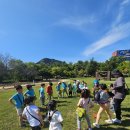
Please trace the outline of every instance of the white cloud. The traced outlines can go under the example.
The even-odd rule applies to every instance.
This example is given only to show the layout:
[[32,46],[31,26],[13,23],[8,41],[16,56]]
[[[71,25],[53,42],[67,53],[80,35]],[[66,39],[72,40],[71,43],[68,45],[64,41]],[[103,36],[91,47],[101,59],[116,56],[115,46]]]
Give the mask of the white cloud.
[[115,44],[119,41],[129,36],[130,36],[130,22],[124,24],[120,24],[122,23],[122,20],[124,15],[125,7],[129,4],[130,0],[124,0],[120,3],[119,10],[117,16],[115,20],[112,24],[112,25],[108,31],[105,35],[104,37],[103,37],[99,40],[93,43],[88,47],[86,49],[83,53],[85,56],[88,56],[96,52],[101,49],[110,45]]
[[121,4],[121,5],[125,5],[129,3],[130,1],[130,0],[123,0]]
[[81,29],[79,30],[83,29],[91,24],[92,24],[96,21],[95,17],[91,16],[89,17],[81,16],[77,16],[73,17],[75,16],[69,16],[71,17],[64,18],[60,20],[58,20],[60,21],[54,24],[57,25],[64,26],[62,25],[66,26],[73,27],[77,29]]
[[129,4],[130,0],[123,0],[120,4],[118,13],[116,18],[112,25],[112,27],[116,26],[116,25],[120,24],[120,23],[122,20],[124,15],[125,9],[125,7]]
[[123,39],[129,36],[130,34],[130,22],[125,24],[120,24],[120,25],[114,28],[109,31],[108,32],[105,36],[98,41],[93,43],[87,48],[86,49],[83,53],[85,56],[90,56],[88,55],[92,54],[101,49],[112,44],[114,44]]

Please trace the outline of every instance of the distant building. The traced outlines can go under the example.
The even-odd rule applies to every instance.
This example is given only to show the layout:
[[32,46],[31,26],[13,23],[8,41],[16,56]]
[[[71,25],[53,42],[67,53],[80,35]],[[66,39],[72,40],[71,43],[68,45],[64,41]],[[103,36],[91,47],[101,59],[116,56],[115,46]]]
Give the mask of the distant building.
[[114,57],[117,56],[121,56],[125,58],[127,59],[125,60],[130,60],[130,49],[128,50],[118,50],[112,53],[113,58]]

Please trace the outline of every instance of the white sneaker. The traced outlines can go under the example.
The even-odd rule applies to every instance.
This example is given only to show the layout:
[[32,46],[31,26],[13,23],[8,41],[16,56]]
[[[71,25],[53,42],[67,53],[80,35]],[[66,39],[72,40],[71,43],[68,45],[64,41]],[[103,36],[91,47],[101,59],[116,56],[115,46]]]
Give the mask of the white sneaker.
[[109,120],[105,120],[106,123],[111,124],[113,123],[113,120],[107,119]]
[[87,129],[90,130],[92,130],[92,128]]
[[96,123],[93,123],[93,126],[97,127],[95,128],[100,128],[100,125]]
[[115,123],[117,123],[121,124],[121,120],[120,120],[116,118],[111,120]]

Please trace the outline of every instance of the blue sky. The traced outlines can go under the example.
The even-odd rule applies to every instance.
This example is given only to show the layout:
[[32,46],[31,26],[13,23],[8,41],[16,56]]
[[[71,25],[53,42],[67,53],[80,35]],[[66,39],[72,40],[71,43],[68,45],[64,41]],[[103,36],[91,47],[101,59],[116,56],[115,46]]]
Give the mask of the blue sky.
[[89,60],[93,57],[96,61],[104,61],[110,58],[113,52],[116,50],[130,49],[130,0],[1,0],[0,3],[0,53],[5,54],[9,54],[14,58],[23,60],[25,62],[30,62],[28,61],[36,62],[45,57],[52,58],[59,60],[70,62],[75,62],[79,60]]

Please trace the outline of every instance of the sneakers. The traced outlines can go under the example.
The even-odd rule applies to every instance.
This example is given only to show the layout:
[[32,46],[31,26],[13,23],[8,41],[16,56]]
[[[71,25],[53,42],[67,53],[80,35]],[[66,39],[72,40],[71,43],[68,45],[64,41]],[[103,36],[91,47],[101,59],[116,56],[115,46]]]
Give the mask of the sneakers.
[[92,128],[88,128],[88,130],[92,130]]
[[93,126],[97,127],[95,128],[100,128],[100,125],[96,123],[93,123]]
[[107,119],[109,120],[105,120],[106,123],[111,124],[113,123],[113,120]]
[[111,120],[115,123],[117,123],[121,124],[121,120],[120,120],[116,118]]

